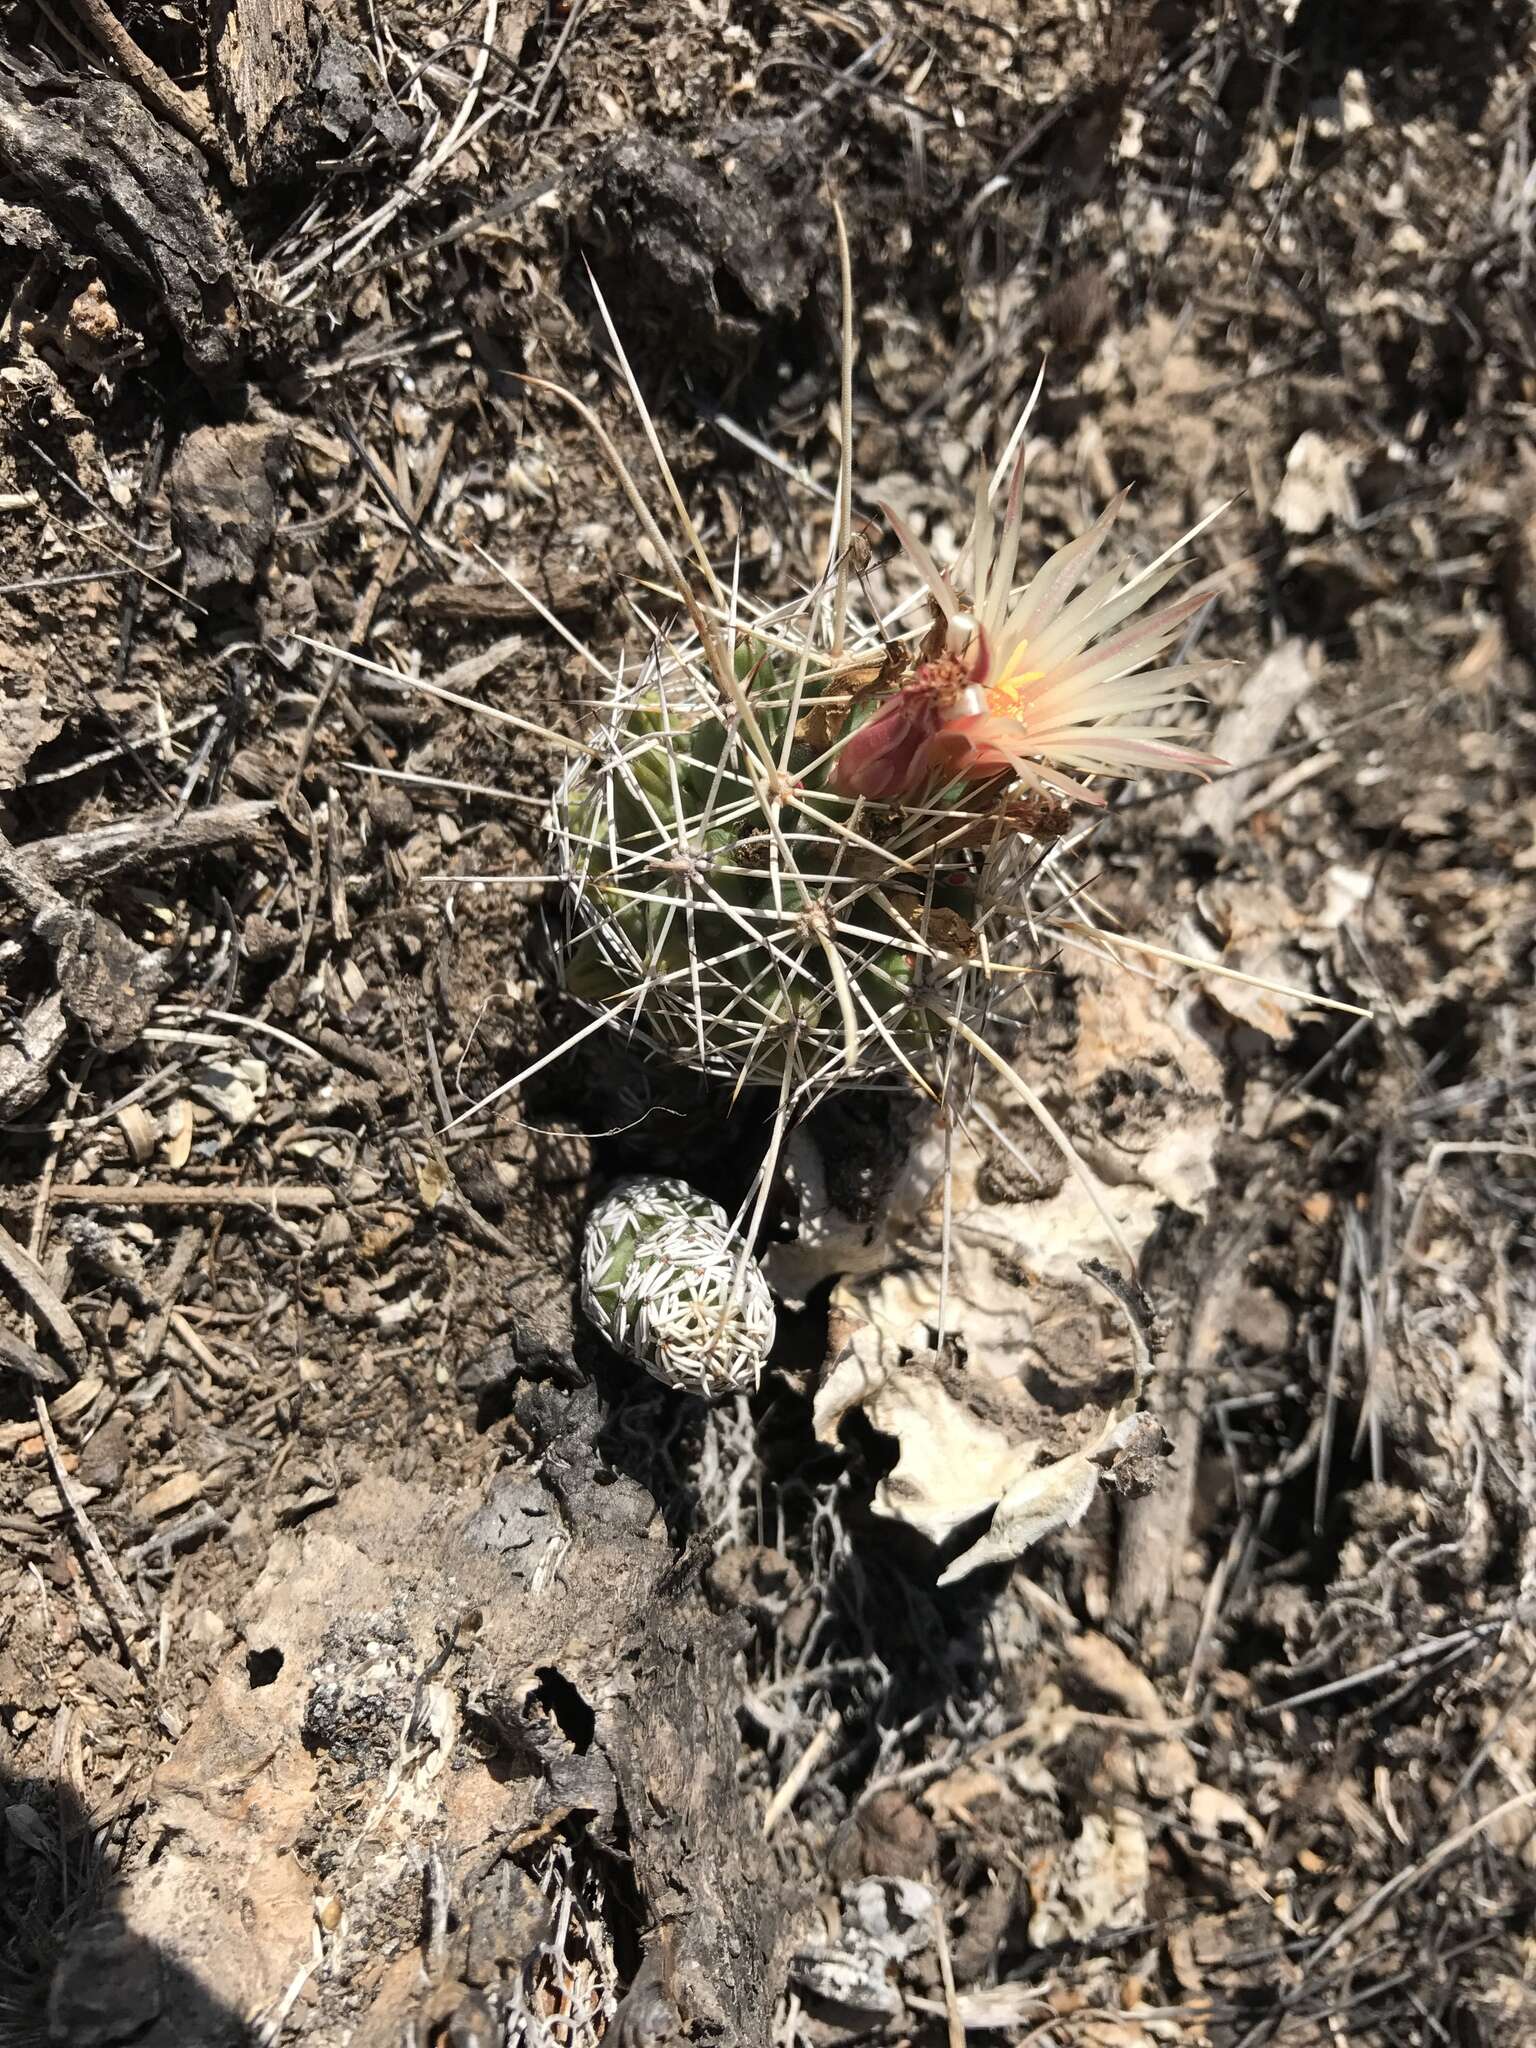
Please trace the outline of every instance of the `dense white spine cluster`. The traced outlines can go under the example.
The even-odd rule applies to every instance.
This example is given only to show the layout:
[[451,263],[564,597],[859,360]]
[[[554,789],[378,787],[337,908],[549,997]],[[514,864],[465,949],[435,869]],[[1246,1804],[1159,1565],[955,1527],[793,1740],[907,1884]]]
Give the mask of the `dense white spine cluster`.
[[755,1388],[775,1335],[775,1313],[767,1283],[721,1207],[678,1179],[636,1175],[619,1182],[592,1212],[586,1227],[582,1271],[582,1302],[586,1315],[618,1351],[668,1386],[712,1398]]

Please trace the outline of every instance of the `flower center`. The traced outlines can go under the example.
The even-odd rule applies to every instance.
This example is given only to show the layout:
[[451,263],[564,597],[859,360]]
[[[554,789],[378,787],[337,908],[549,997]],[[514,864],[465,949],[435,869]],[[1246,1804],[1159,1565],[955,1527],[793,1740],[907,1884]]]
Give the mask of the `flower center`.
[[1021,715],[1021,698],[1028,687],[1043,680],[1045,672],[1041,669],[1009,669],[987,691],[988,705],[994,715],[1018,719]]
[[918,666],[915,682],[929,693],[938,709],[948,713],[971,682],[970,669],[960,654],[945,652]]

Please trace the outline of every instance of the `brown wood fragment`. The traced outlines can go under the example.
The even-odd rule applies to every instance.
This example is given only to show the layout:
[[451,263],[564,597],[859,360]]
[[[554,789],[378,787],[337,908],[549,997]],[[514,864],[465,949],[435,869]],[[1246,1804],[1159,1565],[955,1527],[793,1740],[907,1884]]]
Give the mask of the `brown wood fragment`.
[[59,995],[55,992],[28,1012],[22,1020],[13,1043],[0,1046],[0,1123],[19,1116],[31,1108],[48,1089],[52,1068],[68,1037],[68,1024]]
[[313,54],[307,29],[305,0],[216,0],[210,15],[208,38],[210,87],[217,106],[231,168],[238,182],[247,184],[260,167],[270,132],[285,106],[302,92],[313,70]]
[[60,1368],[0,1323],[0,1371],[13,1371],[36,1388],[47,1390],[65,1385],[68,1377]]
[[197,428],[183,438],[170,465],[168,482],[173,536],[182,551],[187,593],[214,608],[245,600],[265,570],[272,545],[277,517],[277,492],[290,444],[289,429],[282,421],[216,423]]
[[[411,596],[411,611],[436,621],[545,623],[539,609],[513,587],[497,579],[459,583],[431,583]],[[537,587],[530,585],[548,612],[560,617],[590,614],[606,595],[606,585],[598,576],[573,574],[544,580]]]
[[164,866],[201,853],[250,844],[275,832],[278,819],[277,805],[266,801],[233,801],[179,815],[168,809],[65,835],[34,841],[15,849],[16,859],[42,880],[60,889],[79,883],[100,883],[126,872]]
[[134,1043],[151,1014],[166,977],[165,959],[135,945],[111,920],[75,906],[0,834],[0,885],[27,910],[33,930],[53,951],[58,990],[65,1012],[86,1029],[95,1045],[106,1051],[119,1051]]
[[726,1625],[708,1606],[693,1573],[657,1590],[625,1655],[631,1681],[605,1744],[623,1797],[636,1876],[658,1933],[647,1955],[669,2004],[681,2016],[687,2037],[745,2044],[769,2041],[790,1932],[784,1894],[774,1862],[738,1779],[737,1683]]
[[138,1503],[138,1511],[145,1519],[158,1519],[187,1505],[201,1495],[203,1483],[201,1476],[193,1471],[183,1471],[174,1475],[152,1489]]
[[146,1324],[140,1351],[140,1368],[146,1372],[158,1356],[185,1283],[204,1241],[204,1232],[199,1224],[181,1226],[164,1271],[157,1284],[156,1291],[160,1305]]
[[[210,0],[207,31],[209,93],[231,175],[240,186],[293,186],[312,174],[320,159],[342,157],[366,133],[393,150],[408,146],[417,132],[409,115],[384,86],[368,48],[341,31],[347,11],[302,0]],[[516,48],[516,33],[503,26],[501,33]]]
[[86,1362],[86,1345],[79,1326],[30,1253],[0,1227],[0,1267],[26,1302],[28,1309],[48,1330],[58,1346],[78,1369]]
[[216,157],[220,153],[218,136],[205,104],[179,88],[139,46],[102,0],[73,0],[76,12],[125,75],[134,83],[148,107],[198,146]]
[[242,324],[235,265],[224,231],[210,208],[206,183],[197,162],[171,140],[131,86],[108,78],[63,78],[43,66],[0,51],[0,172],[112,272],[124,274],[159,304],[179,337],[188,366],[208,383],[223,381],[237,370]]
[[353,1040],[331,1027],[315,1026],[305,1031],[306,1040],[339,1064],[347,1067],[394,1093],[403,1093],[408,1085],[406,1073],[400,1062],[388,1053]]
[[12,848],[0,838],[0,884],[22,905],[40,936],[55,949],[59,987],[24,1015],[9,1044],[0,1044],[0,1123],[22,1115],[44,1095],[73,1021],[84,1023],[100,1046],[119,1049],[137,1037],[159,993],[164,963],[130,943],[111,921],[75,907],[62,892],[65,887],[102,882],[121,872],[163,864],[200,852],[256,840],[270,830],[277,810],[268,803],[230,803],[180,817],[169,811]]
[[1112,1610],[1116,1621],[1133,1630],[1162,1616],[1181,1575],[1192,1522],[1205,1410],[1220,1348],[1228,1331],[1262,1213],[1258,1207],[1244,1213],[1212,1201],[1213,1220],[1202,1234],[1201,1278],[1181,1353],[1174,1371],[1154,1373],[1152,1403],[1174,1446],[1166,1479],[1155,1490],[1126,1504],[1121,1522]]

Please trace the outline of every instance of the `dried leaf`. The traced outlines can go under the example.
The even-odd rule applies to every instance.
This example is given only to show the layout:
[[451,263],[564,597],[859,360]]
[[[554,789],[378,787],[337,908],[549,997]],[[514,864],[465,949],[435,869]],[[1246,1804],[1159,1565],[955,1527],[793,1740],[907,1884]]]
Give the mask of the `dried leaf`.
[[142,1166],[150,1159],[159,1136],[159,1128],[155,1120],[139,1103],[124,1105],[117,1113],[117,1121],[126,1141],[133,1164]]
[[240,1057],[199,1066],[189,1075],[188,1084],[194,1094],[229,1123],[240,1129],[255,1120],[269,1087],[269,1070],[265,1063],[251,1056]]
[[817,1394],[814,1409],[815,1428],[824,1441],[836,1441],[839,1424],[850,1411],[861,1409],[875,1429],[898,1440],[901,1458],[875,1490],[874,1511],[905,1523],[939,1543],[999,1501],[1040,1447],[1034,1441],[1020,1446],[1003,1428],[985,1421],[945,1388],[932,1353],[901,1367],[884,1355],[877,1336],[867,1324],[854,1331]]
[[1021,1477],[1002,1497],[987,1532],[940,1575],[939,1585],[952,1584],[984,1565],[1011,1561],[1050,1533],[1075,1525],[1085,1515],[1097,1492],[1101,1472],[1086,1457],[1074,1455]]
[[1151,1871],[1145,1827],[1133,1808],[1117,1805],[1108,1814],[1088,1813],[1077,1837],[1032,1859],[1030,1870],[1031,1889],[1037,1902],[1029,1924],[1029,1939],[1040,1949],[1061,1941],[1085,1941],[1108,1930],[1139,1925],[1146,1917],[1146,1891]]
[[1351,480],[1354,459],[1352,451],[1311,430],[1302,433],[1288,452],[1285,478],[1275,497],[1272,510],[1279,524],[1290,534],[1310,537],[1334,520],[1351,525],[1359,515]]

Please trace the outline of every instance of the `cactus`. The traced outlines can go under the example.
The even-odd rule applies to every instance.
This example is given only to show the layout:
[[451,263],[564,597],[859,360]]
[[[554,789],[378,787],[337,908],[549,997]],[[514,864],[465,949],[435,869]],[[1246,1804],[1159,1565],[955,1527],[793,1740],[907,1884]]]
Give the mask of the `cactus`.
[[[731,661],[742,708],[722,703],[708,670],[690,648],[658,651],[633,683],[615,693],[587,756],[568,771],[555,801],[556,866],[568,878],[567,987],[584,1005],[613,1013],[622,1027],[668,1055],[733,1083],[776,1083],[804,1099],[857,1068],[860,1080],[930,1071],[949,1033],[927,1005],[935,992],[969,1012],[982,1006],[971,961],[984,920],[989,864],[970,841],[997,839],[987,819],[950,808],[942,794],[922,811],[877,813],[833,787],[839,748],[829,742],[826,700],[837,688],[825,658],[783,661],[763,637],[742,632]],[[873,693],[847,716],[852,731],[883,701]]]
[[[651,628],[651,650],[637,674],[612,671],[550,614],[543,614],[608,683],[596,723],[578,741],[499,707],[496,718],[566,748],[572,758],[551,806],[551,865],[565,892],[564,982],[591,1020],[462,1115],[477,1114],[605,1026],[732,1086],[771,1085],[779,1097],[746,1238],[755,1239],[787,1129],[831,1087],[905,1080],[942,1107],[951,1126],[962,1116],[978,1061],[992,1068],[1060,1148],[1129,1266],[1135,1260],[1099,1184],[1034,1089],[992,1043],[989,1025],[1057,937],[1120,962],[1126,950],[1169,964],[1226,970],[1094,923],[1062,867],[1076,806],[1103,806],[1099,782],[1163,764],[1202,772],[1216,765],[1158,717],[1216,664],[1157,665],[1212,595],[1217,577],[1148,612],[1206,520],[1145,568],[1125,574],[1099,567],[1123,494],[1082,534],[1020,576],[1026,435],[1040,382],[992,473],[979,478],[970,535],[944,570],[888,507],[885,514],[928,597],[927,617],[908,625],[912,597],[884,614],[850,604],[852,579],[864,575],[852,523],[852,301],[847,239],[837,215],[844,302],[840,475],[826,572],[801,601],[763,610],[723,583],[691,518],[605,304],[593,291],[692,565],[686,570],[602,421],[570,390],[529,377],[576,412],[609,464],[686,623]],[[504,569],[505,579],[541,614],[540,601]],[[1280,994],[1303,992],[1240,975]]]
[[618,1182],[588,1218],[583,1248],[582,1303],[585,1313],[616,1350],[671,1387],[714,1398],[755,1388],[775,1334],[775,1315],[768,1285],[740,1239],[732,1234],[724,1209],[678,1179],[635,1175]]

